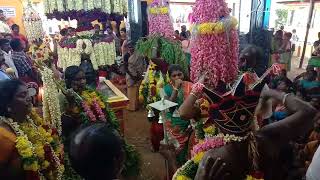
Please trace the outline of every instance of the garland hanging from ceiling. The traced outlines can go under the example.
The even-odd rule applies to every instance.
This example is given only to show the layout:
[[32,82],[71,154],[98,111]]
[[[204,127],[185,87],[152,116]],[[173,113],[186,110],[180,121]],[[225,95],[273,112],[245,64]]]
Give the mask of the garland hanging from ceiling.
[[98,19],[104,20],[109,19],[113,20],[118,21],[122,20],[127,13],[127,0],[44,0],[45,10],[46,15],[50,18],[54,18],[68,20],[69,16],[72,19],[78,19],[80,18],[92,21]]
[[24,11],[23,20],[24,26],[26,31],[26,35],[29,41],[32,41],[30,42],[40,39],[42,39],[44,35],[44,32],[41,19],[38,13],[33,8],[30,4],[28,4]]

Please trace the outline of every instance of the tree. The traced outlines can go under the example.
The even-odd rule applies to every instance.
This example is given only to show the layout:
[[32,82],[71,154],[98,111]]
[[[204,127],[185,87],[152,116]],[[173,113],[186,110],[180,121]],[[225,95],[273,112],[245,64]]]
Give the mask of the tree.
[[288,10],[286,9],[277,9],[276,11],[277,19],[275,21],[276,28],[278,28],[282,25],[285,25],[287,21],[288,14]]

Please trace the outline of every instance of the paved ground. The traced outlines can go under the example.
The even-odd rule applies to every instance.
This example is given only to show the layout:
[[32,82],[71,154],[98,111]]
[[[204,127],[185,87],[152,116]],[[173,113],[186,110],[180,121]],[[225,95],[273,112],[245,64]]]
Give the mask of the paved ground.
[[125,137],[131,144],[135,145],[138,150],[142,156],[142,171],[140,175],[141,176],[136,179],[141,180],[163,180],[165,176],[165,167],[164,160],[160,154],[151,152],[149,136],[149,129],[150,125],[147,119],[147,114],[145,110],[140,110],[136,112],[125,112]]

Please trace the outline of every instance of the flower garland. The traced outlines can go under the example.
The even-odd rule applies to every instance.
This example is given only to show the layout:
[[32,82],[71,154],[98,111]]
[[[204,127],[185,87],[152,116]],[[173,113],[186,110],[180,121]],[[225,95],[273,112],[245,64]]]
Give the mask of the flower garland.
[[[98,120],[103,122],[107,122],[116,130],[120,133],[120,127],[119,122],[116,118],[114,113],[108,106],[108,98],[95,90],[89,89],[83,91],[81,95],[81,104],[82,110],[80,110],[80,116],[84,124],[90,122],[95,122]],[[130,176],[134,175],[135,176],[139,174],[140,168],[140,156],[133,146],[125,143],[124,147],[126,155],[125,167],[122,173],[125,176]]]
[[[74,65],[79,66],[81,62],[81,54],[84,53],[89,55],[92,64],[94,69],[97,70],[99,66],[109,65],[113,65],[115,63],[116,55],[116,51],[115,42],[114,40],[110,42],[101,42],[93,44],[92,41],[92,36],[85,38],[81,39],[79,38],[74,42],[76,43],[75,47],[76,48],[67,46],[67,47],[58,46],[57,53],[58,51],[58,64],[57,62],[58,67],[63,68],[64,70],[68,67]],[[85,48],[83,49],[84,44]]]
[[194,179],[195,176],[198,168],[198,166],[204,155],[206,151],[212,149],[221,147],[231,142],[238,142],[243,140],[243,138],[232,135],[228,135],[224,136],[223,134],[220,134],[216,136],[205,140],[204,142],[200,143],[193,148],[192,153],[192,159],[187,161],[182,167],[177,170],[173,177],[173,180],[181,180]]
[[[229,16],[230,12],[229,8],[224,0],[217,0],[213,1],[209,0],[197,0],[193,7],[193,13],[191,14],[192,18],[193,30],[192,34],[196,34],[191,42],[191,60],[190,77],[191,81],[197,82],[200,76],[206,71],[208,77],[213,77],[209,79],[208,84],[213,87],[217,86],[219,81],[222,81],[227,84],[234,81],[238,73],[238,47],[239,41],[237,32],[235,28],[236,24],[235,19]],[[208,9],[212,9],[214,11],[208,11]]]
[[[16,122],[9,118],[0,117],[1,120],[12,128],[17,136],[16,141],[16,148],[18,152],[21,157],[23,165],[23,169],[28,172],[30,171],[37,174],[40,179],[45,177],[49,179],[54,179],[61,180],[64,168],[60,161],[59,157],[62,157],[62,147],[58,140],[59,138],[57,134],[55,136],[53,130],[47,131],[43,125],[36,125],[32,118],[28,116],[27,118],[27,122],[23,123],[20,125]],[[43,122],[40,117],[37,116],[37,122]],[[34,110],[31,116],[35,116]]]
[[127,0],[44,0],[45,12],[49,18],[55,17],[58,19],[64,19],[66,20],[68,16],[72,19],[77,19],[86,15],[87,20],[95,20],[99,18],[103,18],[104,16],[108,17],[114,17],[114,19],[118,19],[117,15],[123,15],[127,14]]
[[167,82],[160,71],[156,71],[156,67],[157,65],[152,62],[151,62],[146,73],[146,75],[139,88],[139,102],[143,104],[146,108],[148,104],[161,100],[160,93],[160,91],[163,87],[166,82]]
[[35,44],[31,44],[30,49],[29,47],[28,55],[30,55],[34,61],[49,62],[51,62],[53,60],[53,56],[52,52],[48,46],[47,46],[44,41],[39,47],[36,45]]
[[42,76],[43,86],[45,90],[44,89],[43,100],[43,109],[44,119],[45,119],[54,127],[58,130],[60,136],[62,131],[61,124],[61,113],[59,99],[57,98],[59,93],[58,89],[54,81],[54,75],[52,70],[46,67],[45,67],[41,70],[40,68],[40,72]]
[[[196,175],[198,167],[206,152],[209,150],[217,148],[224,146],[229,143],[234,142],[242,142],[247,139],[247,136],[243,137],[232,135],[227,134],[225,135],[221,133],[217,135],[209,138],[207,138],[203,141],[202,141],[193,147],[193,149],[191,153],[192,157],[191,160],[189,160],[181,167],[177,170],[173,177],[173,180],[189,180],[193,179]],[[253,172],[255,173],[246,176],[246,180],[263,180],[263,174],[259,172]]]
[[40,38],[42,39],[44,36],[44,32],[42,22],[40,17],[38,13],[33,9],[31,5],[28,5],[26,9],[24,11],[24,15],[23,19],[24,25],[26,31],[26,35],[29,41],[34,41]]
[[99,67],[97,66],[109,65],[113,65],[115,62],[116,54],[115,41],[111,41],[113,42],[100,42],[94,45],[93,50],[94,48],[94,55],[97,60],[96,61],[96,66]]
[[168,14],[169,12],[169,8],[167,7],[153,7],[149,8],[149,13],[152,14],[156,15],[157,14]]
[[160,35],[165,37],[171,39],[174,37],[174,29],[169,12],[169,9],[168,4],[160,5],[158,2],[157,4],[154,0],[154,3],[150,5],[149,12],[148,23],[149,21],[149,32],[151,35],[160,34]]
[[76,32],[77,36],[90,36],[94,35],[95,31],[93,30],[86,30],[84,31]]
[[[227,31],[227,30],[234,29],[237,25],[238,23],[236,18],[234,17],[228,17],[230,18],[223,19],[220,21],[216,22],[212,22],[197,24],[192,25],[191,28],[191,32],[196,33],[201,35],[220,34]],[[228,27],[229,26],[231,27]],[[230,29],[227,29],[228,28]]]

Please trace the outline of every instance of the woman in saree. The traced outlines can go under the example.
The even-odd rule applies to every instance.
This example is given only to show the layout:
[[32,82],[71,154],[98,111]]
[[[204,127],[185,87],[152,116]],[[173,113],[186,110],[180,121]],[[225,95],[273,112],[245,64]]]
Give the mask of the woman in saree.
[[178,164],[182,164],[187,160],[188,154],[188,144],[191,135],[192,129],[189,128],[190,123],[189,119],[182,119],[179,115],[178,109],[183,102],[186,97],[190,94],[191,90],[192,83],[185,81],[183,81],[184,77],[183,71],[181,66],[173,64],[169,66],[168,72],[170,79],[170,83],[165,86],[164,89],[165,95],[167,99],[178,104],[178,106],[171,109],[167,114],[168,120],[166,126],[171,137],[178,142],[179,146],[177,147],[175,151],[177,155],[176,159]]
[[[87,88],[87,84],[86,77],[84,71],[80,67],[76,66],[71,66],[66,68],[65,75],[65,80],[66,88],[69,89],[65,93],[65,97],[62,97],[62,104],[64,104],[62,112],[64,112],[62,116],[62,135],[64,139],[65,151],[66,158],[65,159],[66,172],[64,175],[64,179],[82,179],[75,172],[71,167],[69,159],[66,154],[69,153],[70,141],[74,132],[81,127],[85,127],[91,124],[98,123],[105,123],[111,128],[120,133],[120,126],[118,121],[115,115],[109,106],[106,95],[103,94],[93,89]],[[124,148],[126,152],[126,170],[131,173],[135,173],[138,172],[139,166],[136,164],[139,163],[139,157],[136,153],[135,149],[129,144],[125,144]]]
[[32,102],[26,86],[24,83],[18,80],[2,80],[0,83],[0,144],[0,179],[36,180],[42,179],[47,180],[61,180],[64,169],[63,164],[61,163],[63,148],[60,142],[58,132],[49,125],[45,124],[43,120],[38,116],[36,112],[32,110]]
[[285,69],[289,72],[291,70],[291,66],[292,50],[292,45],[290,39],[291,41],[292,34],[290,33],[285,33],[283,38],[283,42],[281,47],[280,48],[280,53],[281,51],[280,58],[280,63],[283,64],[284,68]]

